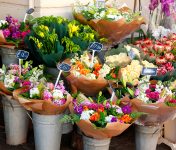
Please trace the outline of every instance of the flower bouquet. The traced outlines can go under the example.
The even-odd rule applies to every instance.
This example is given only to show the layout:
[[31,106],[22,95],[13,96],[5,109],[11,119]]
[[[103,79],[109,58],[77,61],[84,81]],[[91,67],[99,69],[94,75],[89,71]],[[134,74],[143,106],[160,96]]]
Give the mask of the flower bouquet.
[[57,17],[49,16],[48,17],[44,17],[36,18],[33,22],[33,27],[31,33],[26,37],[25,42],[28,46],[31,52],[39,63],[43,63],[48,67],[55,67],[58,62],[71,57],[76,53],[77,53],[81,54],[84,49],[85,51],[90,43],[95,41],[98,40],[98,34],[87,25],[81,25],[78,21],[74,20],[70,21],[64,18],[60,17]]
[[108,39],[110,43],[114,44],[115,45],[116,44],[122,39],[126,36],[140,28],[140,25],[145,23],[144,17],[140,16],[140,13],[133,13],[129,8],[125,7],[120,8],[120,9],[105,7],[96,7],[96,5],[94,4],[89,4],[86,6],[84,6],[80,4],[77,4],[79,5],[75,7],[74,15],[75,19],[81,22],[81,23],[90,25],[91,27],[99,33],[100,37],[104,37]]
[[156,80],[160,80],[165,81],[170,80],[170,78],[175,78],[176,74],[175,67],[176,67],[175,48],[175,34],[172,34],[167,37],[164,37],[158,40],[154,41],[153,41],[150,39],[146,39],[138,41],[134,44],[140,48],[141,48],[141,53],[144,53],[141,55],[142,59],[147,60],[150,62],[154,63],[157,67],[157,76],[152,78]]
[[100,64],[96,56],[92,65],[91,61],[91,57],[88,52],[85,51],[80,57],[76,56],[72,59],[70,61],[71,65],[72,63],[72,68],[69,75],[67,76],[66,77],[67,81],[70,83],[71,87],[73,93],[77,93],[79,90],[87,96],[92,96],[96,95],[99,91],[105,88],[108,84],[104,77],[108,72],[109,74],[110,68],[106,65],[104,65]]
[[71,104],[69,106],[70,110],[72,114],[70,116],[66,116],[61,120],[69,120],[73,122],[76,122],[77,125],[86,136],[91,137],[97,139],[105,139],[110,138],[114,136],[116,136],[120,134],[128,128],[141,114],[142,113],[137,112],[133,112],[131,107],[130,104],[124,105],[119,102],[121,101],[111,101],[102,96],[102,93],[100,92],[98,97],[95,101],[90,98],[86,98],[85,96],[80,93],[73,99]]
[[60,81],[60,83],[54,89],[54,84],[52,83],[39,83],[39,82],[34,85],[24,87],[13,92],[14,97],[18,100],[21,105],[22,105],[28,110],[38,114],[47,115],[53,115],[60,114],[65,111],[65,110],[70,102],[70,96],[68,92],[66,91],[62,81]]
[[16,19],[11,16],[7,16],[6,19],[7,20],[0,20],[0,46],[6,47],[9,48],[16,48],[24,46],[24,39],[25,37],[30,31],[29,27],[23,22],[20,22]]
[[146,76],[141,79],[139,84],[135,92],[135,94],[137,97],[135,99],[131,100],[133,107],[138,111],[144,112],[148,114],[144,115],[138,119],[139,123],[143,124],[144,125],[149,125],[153,126],[162,124],[163,123],[174,116],[172,115],[175,115],[176,111],[172,108],[167,106],[165,103],[165,102],[167,98],[172,96],[173,94],[171,90],[163,83],[160,81],[149,81],[150,77]]

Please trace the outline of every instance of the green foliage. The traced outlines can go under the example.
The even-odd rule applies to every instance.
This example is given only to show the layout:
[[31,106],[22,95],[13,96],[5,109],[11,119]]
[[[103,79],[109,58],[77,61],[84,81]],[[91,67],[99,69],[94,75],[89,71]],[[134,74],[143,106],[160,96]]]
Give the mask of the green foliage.
[[71,114],[69,115],[64,115],[64,117],[59,120],[61,123],[66,123],[71,122],[73,125],[75,122],[79,122],[80,120],[80,116],[76,114]]

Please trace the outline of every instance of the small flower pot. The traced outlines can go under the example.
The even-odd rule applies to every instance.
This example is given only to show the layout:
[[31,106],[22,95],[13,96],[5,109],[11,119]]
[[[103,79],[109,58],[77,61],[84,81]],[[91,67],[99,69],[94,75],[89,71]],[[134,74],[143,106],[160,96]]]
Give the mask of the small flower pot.
[[56,115],[45,115],[37,114],[33,112],[32,114],[33,118],[34,137],[35,139],[35,150],[58,150],[60,149],[60,145],[62,133],[62,123],[59,121],[62,116],[62,114]]
[[161,126],[148,126],[136,125],[135,130],[135,136],[136,150],[156,150],[158,140],[161,134]]
[[5,126],[6,136],[6,143],[10,145],[18,145],[22,144],[26,142],[28,129],[29,119],[26,111],[17,101],[8,99],[7,98],[3,96],[2,101],[3,105],[4,117]]
[[17,49],[14,49],[2,47],[0,49],[2,61],[2,64],[7,65],[7,66],[11,64],[18,64],[18,58],[17,60],[16,55]]
[[102,139],[100,140],[92,138],[86,137],[88,136],[83,136],[83,144],[84,150],[109,150],[109,147],[111,139],[110,138],[106,139]]

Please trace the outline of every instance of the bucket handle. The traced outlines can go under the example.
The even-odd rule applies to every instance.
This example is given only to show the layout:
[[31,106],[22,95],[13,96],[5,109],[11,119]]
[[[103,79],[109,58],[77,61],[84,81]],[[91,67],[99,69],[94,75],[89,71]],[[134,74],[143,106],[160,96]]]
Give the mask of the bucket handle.
[[153,134],[153,135],[162,130],[164,127],[157,129],[156,130]]

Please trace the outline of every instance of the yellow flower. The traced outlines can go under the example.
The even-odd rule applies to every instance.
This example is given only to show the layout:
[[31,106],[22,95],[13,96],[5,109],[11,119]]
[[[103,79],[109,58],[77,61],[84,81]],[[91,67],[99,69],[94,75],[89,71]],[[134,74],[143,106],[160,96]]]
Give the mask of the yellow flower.
[[75,32],[76,33],[79,29],[79,26],[77,26],[73,24],[69,23],[71,24],[68,24],[69,32],[71,38]]
[[38,35],[43,38],[44,37],[44,33],[43,32],[39,32]]

